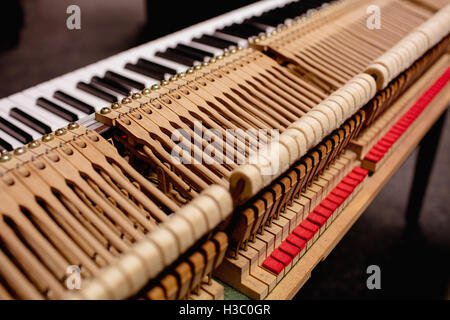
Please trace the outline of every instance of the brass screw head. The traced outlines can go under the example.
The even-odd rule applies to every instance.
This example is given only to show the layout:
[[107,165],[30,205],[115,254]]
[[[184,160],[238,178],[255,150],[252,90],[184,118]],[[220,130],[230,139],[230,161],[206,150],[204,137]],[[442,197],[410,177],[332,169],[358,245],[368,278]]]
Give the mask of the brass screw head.
[[165,86],[169,84],[170,83],[166,80],[162,80],[160,83],[160,86]]
[[121,104],[128,104],[132,102],[132,100],[130,98],[126,97],[124,98],[123,98],[121,102],[123,103]]
[[21,155],[25,153],[26,151],[26,149],[24,147],[20,147],[14,150],[14,155]]
[[44,142],[48,142],[54,139],[53,135],[49,134],[47,134],[43,136],[41,140]]
[[40,142],[36,140],[35,140],[31,142],[27,145],[29,149],[37,148],[39,145],[40,147]]
[[111,105],[111,109],[119,109],[121,107],[119,103],[116,102]]
[[190,67],[192,68],[187,69],[186,73],[188,74],[192,74],[194,72],[194,68]]
[[178,76],[176,75],[174,75],[170,77],[169,80],[170,82],[174,82],[174,81],[178,80]]
[[0,163],[6,162],[10,160],[11,159],[11,155],[8,153],[3,153],[0,157]]
[[137,100],[135,99],[140,99],[142,97],[140,93],[136,93],[132,94],[132,99]]
[[75,122],[71,122],[73,123],[69,123],[67,127],[69,130],[73,130],[79,128],[79,124]]
[[154,91],[160,89],[160,86],[157,84],[155,84],[151,86],[151,90]]
[[67,131],[63,128],[60,128],[56,130],[55,133],[56,136],[61,136],[65,134],[66,132]]
[[141,94],[147,95],[151,93],[151,90],[148,88],[143,89],[141,92],[143,93]]
[[105,107],[101,109],[100,112],[102,114],[107,114],[111,112],[111,109],[107,107]]

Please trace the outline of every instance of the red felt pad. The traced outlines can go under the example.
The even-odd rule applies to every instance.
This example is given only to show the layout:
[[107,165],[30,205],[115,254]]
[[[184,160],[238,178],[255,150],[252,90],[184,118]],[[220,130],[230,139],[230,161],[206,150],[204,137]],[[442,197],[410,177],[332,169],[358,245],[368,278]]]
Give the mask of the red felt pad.
[[354,190],[354,188],[348,185],[341,182],[335,187],[339,189],[340,189],[349,194],[351,194]]
[[415,110],[411,108],[407,113],[403,115],[401,119],[409,120],[412,121],[416,119],[416,114],[418,113],[413,111]]
[[[291,257],[294,258],[300,253],[300,249],[294,245],[288,242],[289,241],[285,241],[281,243],[281,245],[277,248],[279,249],[286,253]],[[300,240],[302,239],[296,238]]]
[[292,258],[286,253],[278,249],[276,249],[271,253],[271,257],[279,261],[285,265],[286,267],[292,260]]
[[351,186],[354,188],[358,187],[359,181],[351,178],[347,176],[342,179],[342,181],[343,183]]
[[399,123],[407,126],[416,119],[413,118],[415,117],[412,117],[409,113],[408,111],[406,114],[399,119],[397,123]]
[[314,233],[309,230],[304,228],[300,226],[298,226],[293,230],[293,234],[301,238],[307,242],[314,237]]
[[417,117],[416,112],[413,111],[415,110],[410,109],[402,118],[402,120],[409,121],[414,121]]
[[321,227],[326,223],[327,219],[324,217],[314,212],[309,214],[307,219],[314,224],[320,227]]
[[396,125],[390,129],[389,132],[390,133],[391,133],[397,136],[401,136],[406,130],[406,128],[400,127]]
[[378,143],[373,146],[373,150],[375,150],[376,151],[384,154],[388,152],[390,148],[388,147],[386,147]]
[[326,219],[328,219],[330,218],[334,211],[331,210],[320,205],[315,208],[313,213],[317,214],[321,216]]
[[356,174],[353,172],[349,172],[346,177],[350,178],[359,182],[360,184],[364,179],[364,177],[360,175]]
[[382,139],[384,141],[391,144],[391,145],[395,143],[397,141],[397,137],[395,137],[391,135],[390,136],[388,132]]
[[336,194],[331,193],[325,198],[329,201],[332,202],[338,206],[339,207],[344,202],[344,198],[334,195]]
[[402,125],[406,127],[409,127],[414,121],[414,119],[404,118],[399,120],[398,124]]
[[414,107],[412,108],[408,111],[408,113],[412,118],[417,119],[417,118],[421,113],[423,111],[418,108]]
[[382,156],[380,157],[384,156],[384,154],[380,152],[378,152],[375,150],[371,149],[370,152],[375,155],[378,156]]
[[281,273],[285,266],[284,264],[280,262],[269,256],[264,261],[262,265],[265,268],[273,272],[278,275],[279,274]]
[[[306,245],[306,241],[300,237],[292,233],[293,234],[288,235],[286,239],[287,242],[293,245],[299,249],[300,250],[302,250]],[[308,231],[304,229],[302,230],[306,231],[311,236],[308,240],[311,238],[312,238],[312,234]]]
[[394,126],[395,127],[403,129],[407,129],[408,127],[408,125],[402,122],[402,119],[401,119],[397,121]]
[[389,132],[385,135],[386,140],[387,139],[389,139],[390,142],[391,140],[393,144],[396,143],[400,136],[400,135]]
[[343,190],[336,187],[336,188],[333,189],[331,193],[332,194],[344,200],[348,198],[351,192],[347,192]]
[[319,230],[318,226],[314,224],[308,220],[305,220],[301,222],[300,226],[305,229],[313,233],[314,234]]
[[389,148],[393,145],[393,143],[386,140],[386,139],[383,138],[381,139],[377,142],[378,144],[383,146]]
[[392,127],[386,134],[385,136],[389,136],[394,138],[397,139],[401,136],[401,133],[397,132],[394,128],[394,131]]
[[369,173],[370,172],[366,169],[356,166],[355,166],[352,171],[353,172],[360,175],[367,176]]
[[419,111],[421,113],[425,108],[428,102],[424,99],[420,99],[419,102],[418,100],[414,106],[415,110]]
[[407,130],[408,126],[400,124],[401,123],[398,123],[396,124],[392,127],[390,131],[398,133],[401,135],[402,134]]
[[379,162],[382,158],[381,156],[375,155],[374,155],[369,152],[364,158],[364,159],[375,163]]
[[408,113],[416,115],[420,114],[423,110],[417,103],[415,104],[409,109]]
[[338,207],[339,206],[335,203],[329,200],[327,196],[319,205],[320,206],[322,206],[327,209],[332,211],[333,213]]

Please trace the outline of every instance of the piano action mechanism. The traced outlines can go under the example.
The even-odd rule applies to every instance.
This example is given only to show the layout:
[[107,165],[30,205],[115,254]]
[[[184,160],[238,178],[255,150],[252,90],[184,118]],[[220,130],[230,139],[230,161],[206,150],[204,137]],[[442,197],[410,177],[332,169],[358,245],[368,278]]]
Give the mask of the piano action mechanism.
[[[282,25],[270,32],[249,39],[248,48],[234,47],[160,83],[133,93],[95,113],[96,120],[102,124],[102,134],[74,122],[11,152],[3,152],[0,161],[1,214],[0,229],[0,299],[223,299],[223,287],[213,279],[218,278],[254,299],[291,297],[308,278],[315,265],[325,257],[357,218],[387,179],[379,169],[398,165],[420,139],[419,122],[430,126],[448,102],[450,5],[426,1],[380,0],[383,28],[372,30],[367,28],[365,11],[370,2],[363,0],[343,0],[332,2]],[[69,266],[75,266],[81,276],[81,290],[69,290],[72,277],[66,272]]]

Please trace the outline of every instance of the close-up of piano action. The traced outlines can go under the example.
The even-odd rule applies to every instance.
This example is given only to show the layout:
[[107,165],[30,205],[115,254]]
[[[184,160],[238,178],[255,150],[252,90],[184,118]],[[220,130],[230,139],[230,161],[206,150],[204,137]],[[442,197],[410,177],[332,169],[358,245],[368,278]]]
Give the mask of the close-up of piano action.
[[[446,0],[268,0],[244,2],[191,21],[179,19],[172,25],[164,10],[152,10],[152,1],[136,1],[144,26],[137,42],[112,45],[114,37],[99,39],[99,46],[118,48],[101,59],[87,48],[66,57],[80,68],[65,65],[64,54],[56,55],[60,33],[45,36],[46,49],[29,49],[28,57],[21,48],[20,28],[32,28],[30,6],[40,9],[39,2],[15,1],[1,12],[11,12],[10,31],[2,30],[4,43],[0,51],[3,89],[0,106],[0,299],[129,299],[150,300],[297,299],[308,282],[303,298],[314,297],[313,270],[327,267],[327,258],[418,146],[415,172],[407,174],[406,192],[410,190],[401,229],[419,230],[419,218],[441,133],[450,99],[450,2]],[[65,34],[90,32],[83,19],[93,19],[95,11],[75,2],[59,15]],[[32,78],[39,73],[39,54],[46,54],[54,68],[50,77]],[[449,212],[444,202],[438,211],[448,254]],[[438,172],[444,182],[444,198],[448,197],[448,160]],[[167,20],[167,30],[158,30],[157,15]],[[128,37],[127,17],[119,22],[125,31],[116,38]],[[382,237],[373,231],[368,242],[383,242]],[[352,257],[335,254],[333,259],[348,260]],[[359,267],[367,279],[366,268],[377,261]],[[448,268],[441,285],[448,286]],[[329,284],[334,276],[327,271]],[[108,27],[98,22],[99,29]],[[90,56],[90,61],[77,57]]]

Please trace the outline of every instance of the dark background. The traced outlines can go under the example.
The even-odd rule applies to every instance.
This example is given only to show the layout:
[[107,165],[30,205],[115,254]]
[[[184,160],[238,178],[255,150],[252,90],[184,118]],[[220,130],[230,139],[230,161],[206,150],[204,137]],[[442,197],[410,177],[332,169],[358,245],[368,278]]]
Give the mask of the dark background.
[[[450,157],[448,147],[450,140],[450,127],[445,125],[420,220],[421,230],[411,234],[405,232],[404,216],[417,152],[413,153],[328,258],[313,271],[311,278],[295,299],[336,298],[450,298],[449,288],[450,252],[450,211],[449,179]],[[232,2],[228,1],[152,1],[148,11],[144,0],[33,0],[23,1],[1,0],[0,5],[0,98],[4,97],[125,50],[150,40],[255,1]],[[81,11],[81,30],[70,31],[66,27],[66,7],[72,4],[80,5]],[[366,268],[373,264],[380,266],[382,289],[371,291],[366,288]]]

